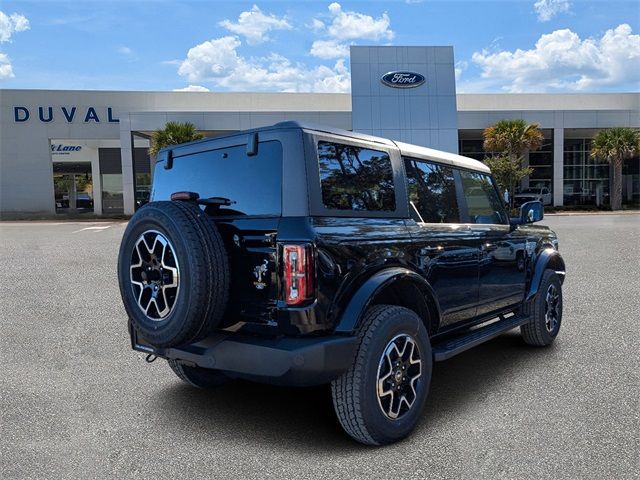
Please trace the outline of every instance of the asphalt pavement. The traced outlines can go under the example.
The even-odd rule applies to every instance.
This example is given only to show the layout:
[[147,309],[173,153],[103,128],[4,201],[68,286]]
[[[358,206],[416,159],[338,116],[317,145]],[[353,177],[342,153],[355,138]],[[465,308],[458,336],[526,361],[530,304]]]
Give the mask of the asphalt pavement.
[[541,349],[524,346],[516,330],[435,366],[430,397],[420,423],[413,435],[403,442],[382,448],[362,447],[345,435],[334,418],[328,388],[296,389],[235,382],[212,392],[196,390],[182,383],[161,360],[147,365],[143,354],[131,351],[116,278],[116,256],[125,223],[0,222],[0,478],[297,478],[465,478],[606,479],[638,478],[640,451],[639,323],[640,299],[640,215],[549,216],[542,222],[557,230],[568,273],[564,288],[564,314],[562,330],[553,347]]

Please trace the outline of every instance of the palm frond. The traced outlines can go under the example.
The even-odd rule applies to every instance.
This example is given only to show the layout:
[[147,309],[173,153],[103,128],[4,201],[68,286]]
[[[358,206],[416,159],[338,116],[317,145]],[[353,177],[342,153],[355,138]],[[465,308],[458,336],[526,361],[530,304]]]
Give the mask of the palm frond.
[[175,145],[197,140],[204,138],[204,135],[198,132],[193,124],[186,122],[168,122],[163,129],[160,129],[153,132],[151,139],[151,145],[149,149],[149,154],[154,157],[156,156],[161,149],[171,145]]

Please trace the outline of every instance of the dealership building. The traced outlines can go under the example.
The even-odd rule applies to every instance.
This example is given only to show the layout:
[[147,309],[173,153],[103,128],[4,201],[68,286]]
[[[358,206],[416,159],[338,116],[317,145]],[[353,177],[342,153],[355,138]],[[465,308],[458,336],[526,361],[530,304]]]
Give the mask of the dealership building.
[[[132,214],[148,197],[152,184],[153,165],[147,153],[150,135],[169,121],[192,122],[204,135],[213,137],[288,120],[292,120],[358,131],[482,159],[487,153],[483,151],[482,130],[499,120],[517,118],[540,125],[545,139],[543,146],[524,159],[534,171],[522,186],[549,189],[554,206],[607,204],[610,186],[610,167],[589,157],[590,141],[599,130],[619,126],[640,128],[640,93],[520,94],[456,94],[453,47],[355,47],[351,48],[351,94],[276,93],[83,91],[28,90],[0,90],[0,215],[96,214],[101,215]],[[640,206],[640,158],[625,161],[623,172],[623,205]]]

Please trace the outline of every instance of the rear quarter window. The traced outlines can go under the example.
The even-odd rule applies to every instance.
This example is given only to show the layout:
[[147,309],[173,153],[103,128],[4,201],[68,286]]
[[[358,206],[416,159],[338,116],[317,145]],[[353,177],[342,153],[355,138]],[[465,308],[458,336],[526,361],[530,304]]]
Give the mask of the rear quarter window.
[[334,210],[357,211],[395,211],[396,204],[392,165],[391,160],[387,152],[355,146],[324,141],[320,141],[317,148],[322,202],[325,208]]
[[258,154],[250,157],[246,153],[246,145],[241,145],[202,152],[175,158],[171,169],[165,170],[162,164],[157,165],[154,179],[153,200],[168,200],[173,192],[188,191],[199,193],[200,198],[223,197],[235,202],[229,206],[221,206],[218,212],[222,215],[245,215],[280,216],[282,211],[282,164],[283,152],[281,142],[275,141],[259,142]]

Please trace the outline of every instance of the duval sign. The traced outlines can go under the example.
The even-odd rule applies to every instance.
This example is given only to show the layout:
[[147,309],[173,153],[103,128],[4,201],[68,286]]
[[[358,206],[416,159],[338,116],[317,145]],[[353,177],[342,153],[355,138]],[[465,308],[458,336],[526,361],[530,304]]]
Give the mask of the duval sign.
[[387,73],[381,77],[382,83],[393,88],[413,88],[422,85],[425,81],[425,77],[418,73],[407,71],[393,71]]
[[82,121],[85,123],[99,123],[103,122],[110,123],[118,123],[119,119],[114,117],[113,111],[113,107],[107,107],[102,109],[90,106],[81,108],[74,106],[61,106],[57,107],[49,106],[28,107],[24,106],[14,106],[14,122],[19,123],[28,122],[31,118],[36,119],[43,123],[48,123],[53,122],[56,118],[69,123],[73,123],[76,121]]

